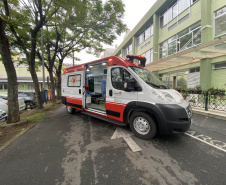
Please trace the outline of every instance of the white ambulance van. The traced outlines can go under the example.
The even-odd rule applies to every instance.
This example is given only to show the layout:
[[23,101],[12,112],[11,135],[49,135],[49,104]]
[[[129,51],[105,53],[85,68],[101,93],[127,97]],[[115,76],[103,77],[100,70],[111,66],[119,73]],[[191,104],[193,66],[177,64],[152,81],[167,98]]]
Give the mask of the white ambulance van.
[[[135,135],[143,139],[151,139],[158,133],[162,134],[183,133],[188,130],[191,124],[192,112],[190,104],[184,99],[180,93],[172,89],[170,89],[155,76],[144,68],[146,60],[145,56],[135,55],[126,55],[127,58],[123,58],[116,56],[109,57],[88,63],[78,65],[65,69],[62,76],[62,103],[66,105],[66,110],[70,113],[74,113],[76,109],[82,111],[82,113],[119,125],[124,126],[128,124]],[[134,64],[138,62],[138,66]]]

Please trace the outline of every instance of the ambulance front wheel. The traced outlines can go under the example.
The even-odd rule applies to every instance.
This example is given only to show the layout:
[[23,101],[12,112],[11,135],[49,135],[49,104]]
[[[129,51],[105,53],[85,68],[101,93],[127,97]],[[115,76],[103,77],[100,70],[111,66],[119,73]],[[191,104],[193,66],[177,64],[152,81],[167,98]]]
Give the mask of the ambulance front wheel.
[[147,114],[143,112],[137,112],[133,114],[132,115],[129,123],[132,131],[136,136],[143,139],[148,140],[152,138],[157,134],[157,130],[156,125],[152,118]]
[[67,106],[66,105],[66,109],[68,113],[73,114],[75,111],[75,109],[71,107]]

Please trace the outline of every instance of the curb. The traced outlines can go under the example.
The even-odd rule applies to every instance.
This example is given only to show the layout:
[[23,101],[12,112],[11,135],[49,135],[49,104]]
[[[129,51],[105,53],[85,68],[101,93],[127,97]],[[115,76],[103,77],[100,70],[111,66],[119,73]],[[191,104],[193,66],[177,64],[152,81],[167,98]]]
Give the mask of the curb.
[[30,129],[36,125],[30,125],[30,126],[21,132],[16,135],[4,144],[5,145],[0,146],[0,152],[1,152],[6,148],[13,142],[22,135]]
[[222,120],[225,120],[226,122],[226,117],[224,116],[211,113],[199,111],[197,110],[193,110],[194,115],[195,114],[202,115],[208,117],[214,118]]

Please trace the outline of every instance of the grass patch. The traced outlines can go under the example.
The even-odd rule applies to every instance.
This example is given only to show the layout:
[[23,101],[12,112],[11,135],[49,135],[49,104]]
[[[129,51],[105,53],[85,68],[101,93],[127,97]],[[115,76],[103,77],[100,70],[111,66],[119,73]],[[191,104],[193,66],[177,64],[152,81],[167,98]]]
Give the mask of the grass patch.
[[25,130],[25,128],[20,128],[22,129],[18,129],[17,132],[21,132]]
[[43,118],[44,120],[44,118],[47,113],[48,112],[44,112],[42,113],[37,113],[33,115],[27,117],[26,120],[29,120],[27,121],[33,123],[41,121]]

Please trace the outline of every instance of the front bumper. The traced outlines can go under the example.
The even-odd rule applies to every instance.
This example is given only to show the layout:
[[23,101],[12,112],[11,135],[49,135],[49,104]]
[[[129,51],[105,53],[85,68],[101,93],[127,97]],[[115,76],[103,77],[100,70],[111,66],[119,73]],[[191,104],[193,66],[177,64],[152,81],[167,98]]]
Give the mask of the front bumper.
[[[161,113],[162,119],[161,118],[161,123],[159,124],[159,128],[160,134],[166,134],[179,133],[183,133],[187,131],[190,127],[192,122],[192,110],[191,110],[189,102],[185,101],[183,103],[179,104],[158,104],[156,105]],[[190,112],[191,111],[189,114],[188,110],[188,108]]]

